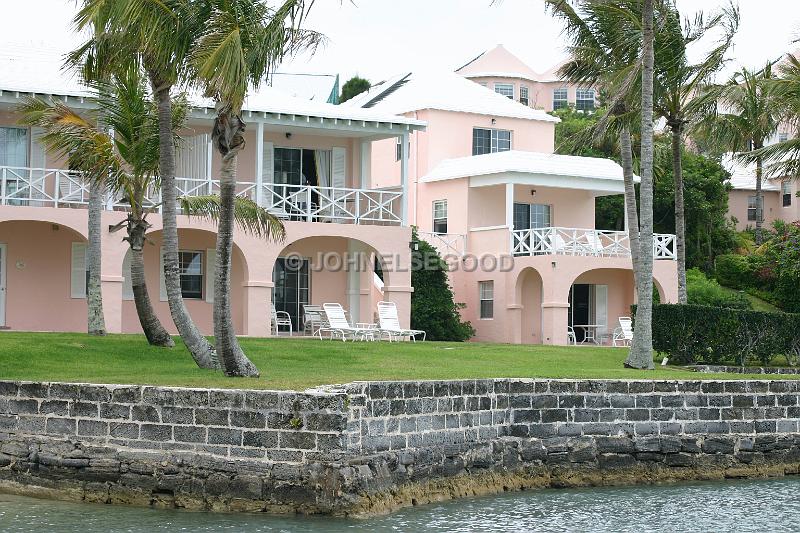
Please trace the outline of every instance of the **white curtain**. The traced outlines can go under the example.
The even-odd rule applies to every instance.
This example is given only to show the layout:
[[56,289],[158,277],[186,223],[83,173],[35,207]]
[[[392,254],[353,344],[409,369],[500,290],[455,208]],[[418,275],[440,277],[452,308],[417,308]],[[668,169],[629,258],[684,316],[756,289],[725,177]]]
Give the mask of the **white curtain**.
[[331,187],[331,150],[314,150],[316,169],[318,178],[319,186],[324,187]]

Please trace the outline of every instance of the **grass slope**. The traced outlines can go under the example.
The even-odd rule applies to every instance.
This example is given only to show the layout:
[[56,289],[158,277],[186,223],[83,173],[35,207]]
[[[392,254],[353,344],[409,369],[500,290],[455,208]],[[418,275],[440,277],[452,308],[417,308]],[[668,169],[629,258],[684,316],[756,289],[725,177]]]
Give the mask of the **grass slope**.
[[348,342],[308,339],[277,339],[241,338],[242,347],[262,372],[262,378],[226,378],[222,373],[198,369],[178,338],[175,349],[154,348],[148,345],[142,335],[110,335],[103,338],[74,333],[48,333],[2,332],[0,336],[0,379],[105,383],[114,384],[133,383],[196,387],[283,389],[302,389],[322,384],[343,383],[359,380],[399,380],[510,377],[653,379],[740,379],[749,376],[700,374],[676,368],[667,367],[648,372],[622,368],[627,350],[610,348],[427,342],[423,343]]

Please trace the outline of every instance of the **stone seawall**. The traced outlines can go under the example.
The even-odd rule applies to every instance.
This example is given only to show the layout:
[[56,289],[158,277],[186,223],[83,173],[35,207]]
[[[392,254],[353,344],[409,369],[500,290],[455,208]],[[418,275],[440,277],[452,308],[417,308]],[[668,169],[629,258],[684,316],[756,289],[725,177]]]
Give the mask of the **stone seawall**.
[[424,382],[360,382],[299,392],[220,390],[75,384],[0,382],[0,490],[68,499],[200,509],[363,515],[390,511],[403,506],[469,495],[540,486],[574,486],[796,474],[800,471],[800,381],[649,381],[497,379]]

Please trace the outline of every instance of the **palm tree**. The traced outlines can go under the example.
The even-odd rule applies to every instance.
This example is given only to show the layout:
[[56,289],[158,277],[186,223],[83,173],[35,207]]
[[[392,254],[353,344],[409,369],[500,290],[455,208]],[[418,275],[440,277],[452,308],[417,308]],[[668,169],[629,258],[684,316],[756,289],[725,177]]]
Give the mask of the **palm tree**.
[[[716,13],[707,21],[701,12],[693,21],[687,21],[683,32],[680,27],[680,15],[675,7],[664,9],[664,19],[658,30],[656,41],[655,110],[658,115],[664,118],[671,133],[672,167],[675,185],[675,221],[679,303],[687,303],[685,246],[685,224],[684,191],[681,156],[684,132],[687,124],[697,120],[698,107],[694,98],[702,85],[710,81],[710,77],[726,63],[725,57],[739,24],[739,9],[731,6]],[[700,63],[690,63],[687,56],[687,47],[715,29],[722,29],[722,35],[717,44],[707,55]]]
[[245,376],[258,376],[258,370],[244,354],[235,336],[230,307],[230,272],[233,237],[234,204],[238,153],[244,148],[245,125],[240,114],[249,87],[257,88],[262,81],[287,54],[301,49],[315,47],[322,37],[317,33],[299,29],[306,13],[304,0],[286,0],[276,9],[256,0],[205,0],[199,2],[206,17],[203,21],[203,28],[194,46],[191,57],[194,78],[206,97],[213,98],[216,104],[216,115],[212,132],[213,144],[221,155],[219,212],[216,254],[216,274],[214,290],[214,326],[216,351],[226,375]]
[[202,368],[220,368],[214,348],[200,332],[189,314],[182,297],[178,260],[177,199],[175,180],[175,150],[172,131],[173,115],[171,94],[174,86],[183,79],[190,44],[194,38],[195,22],[203,18],[202,9],[198,8],[198,3],[187,0],[83,0],[83,5],[74,20],[77,30],[92,27],[95,33],[85,44],[72,53],[73,59],[82,57],[100,45],[110,50],[110,63],[123,62],[132,57],[138,58],[145,68],[158,108],[159,141],[158,145],[162,208],[164,276],[169,306],[173,321],[184,343],[198,366]]
[[636,323],[631,349],[625,363],[627,367],[654,369],[652,348],[653,234],[653,117],[654,73],[655,69],[654,46],[655,41],[654,28],[654,0],[643,0],[642,21],[642,73],[641,104],[640,213],[640,259],[639,266],[640,292],[637,296]]
[[[146,197],[155,189],[157,180],[159,135],[156,108],[148,98],[144,79],[139,68],[132,67],[113,77],[111,84],[96,84],[98,111],[106,126],[113,130],[113,136],[97,129],[96,124],[80,115],[61,102],[30,99],[20,108],[23,124],[44,128],[43,142],[48,149],[67,159],[71,167],[82,172],[86,180],[96,188],[105,188],[122,196],[129,207],[128,217],[115,228],[125,227],[131,256],[131,282],[135,305],[142,329],[149,343],[156,346],[173,347],[174,342],[157,317],[152,307],[144,275],[143,251],[146,232],[150,226],[146,217],[158,207]],[[174,132],[184,123],[186,105],[181,100],[176,107],[181,111],[173,114],[172,135],[173,143],[179,139]]]
[[[707,144],[720,150],[733,152],[734,159],[746,162],[751,157],[756,163],[756,216],[755,233],[756,245],[763,242],[762,182],[764,163],[763,149],[767,140],[776,133],[783,117],[783,113],[775,87],[777,78],[772,62],[768,62],[763,69],[756,71],[744,68],[734,74],[726,83],[706,86],[695,104],[704,116],[694,129],[698,136]],[[753,151],[752,156],[746,153]]]

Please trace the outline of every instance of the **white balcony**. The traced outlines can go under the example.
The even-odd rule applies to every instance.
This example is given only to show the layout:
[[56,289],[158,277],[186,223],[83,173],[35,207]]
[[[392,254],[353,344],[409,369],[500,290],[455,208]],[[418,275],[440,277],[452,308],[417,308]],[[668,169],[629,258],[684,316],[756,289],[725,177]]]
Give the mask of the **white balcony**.
[[[403,221],[402,212],[402,192],[399,188],[387,189],[365,189],[274,184],[262,184],[260,188],[256,182],[239,181],[237,185],[236,194],[256,201],[275,215],[286,220],[381,225],[401,225]],[[82,181],[80,173],[58,169],[39,169],[0,166],[0,205],[79,208],[88,205],[89,193],[88,186]],[[201,196],[219,193],[219,180],[210,179],[175,177],[179,196]],[[107,210],[124,209],[129,204],[123,197],[107,195],[104,205]],[[159,190],[152,189],[146,199],[146,205],[156,207],[161,203]]]
[[451,233],[440,233],[421,231],[416,232],[420,239],[424,240],[437,249],[441,256],[453,256],[462,257],[466,252],[466,235]]
[[[513,230],[512,235],[512,254],[519,256],[548,255],[562,255],[600,257],[631,257],[629,239],[626,231],[611,231],[558,227],[547,227],[523,230]],[[676,260],[675,243],[675,235],[667,234],[653,234],[653,252],[655,260]]]

